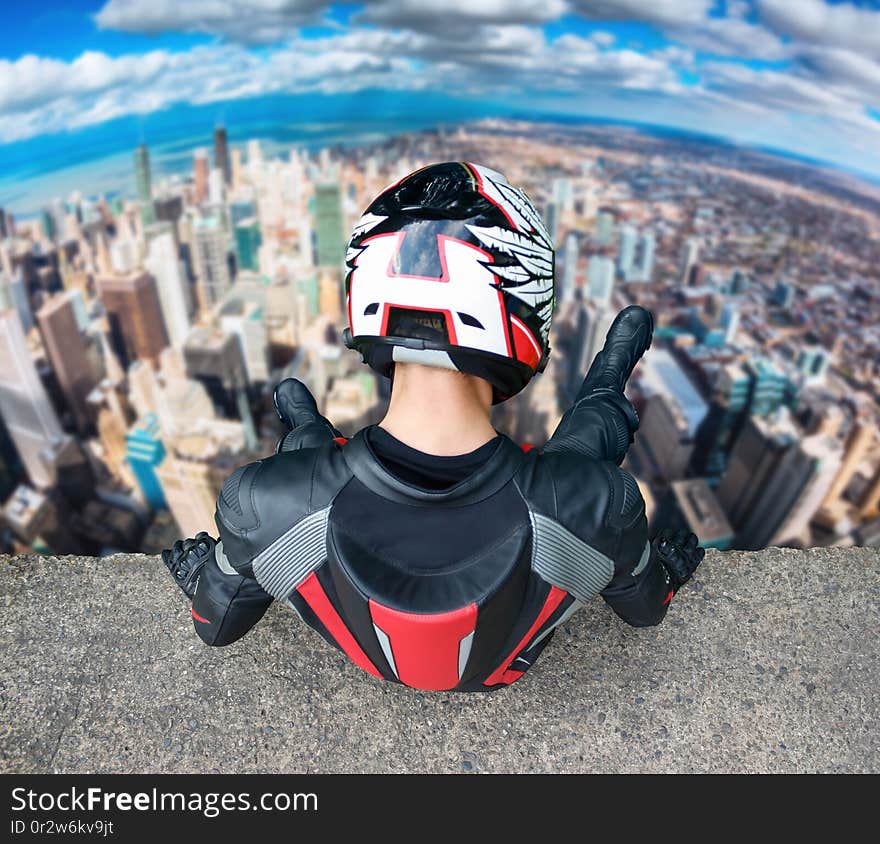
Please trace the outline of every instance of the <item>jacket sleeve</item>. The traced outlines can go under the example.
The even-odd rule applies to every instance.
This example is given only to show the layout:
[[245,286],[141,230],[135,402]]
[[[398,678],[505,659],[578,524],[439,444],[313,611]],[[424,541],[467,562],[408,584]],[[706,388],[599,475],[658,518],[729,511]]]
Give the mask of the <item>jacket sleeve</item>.
[[641,627],[657,625],[664,619],[672,593],[672,587],[665,569],[657,557],[649,540],[644,501],[634,478],[628,472],[606,463],[613,492],[606,522],[608,527],[616,533],[616,551],[613,556],[615,567],[613,578],[601,593],[603,598],[619,617],[632,626]]
[[273,599],[257,582],[252,569],[253,548],[248,539],[249,522],[256,519],[252,491],[261,463],[257,463],[238,468],[225,482],[217,503],[215,518],[219,533],[219,539],[212,556],[206,563],[199,577],[191,612],[196,632],[206,644],[219,646],[228,645],[245,635],[263,616]]

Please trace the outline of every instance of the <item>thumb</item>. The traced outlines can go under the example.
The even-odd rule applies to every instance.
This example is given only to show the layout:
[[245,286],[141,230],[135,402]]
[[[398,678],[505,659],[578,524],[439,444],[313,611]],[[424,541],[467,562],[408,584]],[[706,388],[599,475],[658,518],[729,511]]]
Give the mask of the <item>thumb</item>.
[[273,399],[276,411],[281,421],[292,428],[317,421],[322,421],[315,398],[302,382],[293,378],[287,378],[279,383],[274,392]]

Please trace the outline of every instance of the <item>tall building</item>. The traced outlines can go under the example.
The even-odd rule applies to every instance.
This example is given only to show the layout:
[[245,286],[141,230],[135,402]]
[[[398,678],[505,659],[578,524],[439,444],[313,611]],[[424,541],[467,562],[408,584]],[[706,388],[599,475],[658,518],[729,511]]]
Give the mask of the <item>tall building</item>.
[[247,382],[251,384],[266,383],[270,377],[267,357],[268,343],[264,308],[254,301],[249,301],[234,295],[237,285],[231,297],[225,302],[220,310],[220,323],[223,330],[238,337],[246,370]]
[[224,183],[228,186],[231,182],[231,169],[227,138],[227,133],[225,127],[219,126],[214,129],[214,166],[220,170],[223,176]]
[[68,407],[73,417],[77,430],[84,436],[89,434],[94,427],[87,403],[87,397],[97,382],[89,363],[86,345],[77,320],[74,305],[74,298],[71,292],[55,294],[47,300],[37,314],[37,320],[46,353]]
[[693,278],[693,269],[699,260],[699,254],[700,244],[697,238],[691,237],[686,239],[683,245],[681,258],[679,275],[681,284],[685,286],[691,285]]
[[129,273],[97,277],[98,291],[107,316],[110,345],[124,370],[135,360],[147,360],[156,368],[161,351],[168,345],[167,335],[155,279],[150,273],[143,271],[134,271]]
[[46,239],[50,241],[54,241],[57,234],[57,227],[55,219],[49,208],[43,208],[40,212],[40,222],[43,233]]
[[788,413],[783,411],[773,421],[753,416],[746,422],[731,452],[728,468],[717,489],[718,498],[736,532],[736,546],[748,550],[755,550],[787,542],[800,541],[826,495],[839,468],[841,452],[834,440],[823,434],[803,435],[792,422]]
[[242,219],[235,227],[235,239],[239,270],[259,271],[259,251],[262,241],[260,226],[256,217]]
[[339,185],[334,182],[315,185],[314,207],[316,247],[316,262],[318,266],[337,269],[342,266],[346,243],[343,224],[341,199]]
[[595,356],[602,347],[608,330],[616,314],[603,303],[582,302],[578,310],[571,352],[567,359],[568,369],[565,379],[568,394],[572,396],[576,395]]
[[227,232],[216,215],[197,219],[194,224],[193,231],[196,270],[201,288],[203,307],[210,308],[217,304],[231,287],[232,281],[229,264]]
[[579,235],[571,230],[566,236],[564,244],[562,273],[558,280],[556,295],[556,301],[560,304],[568,300],[572,296],[577,285],[576,278],[579,254]]
[[689,474],[706,477],[713,486],[726,470],[728,455],[748,414],[751,391],[751,381],[747,372],[740,365],[728,364],[720,369],[716,377],[709,409],[696,435]]
[[153,223],[156,217],[153,205],[149,153],[146,145],[142,144],[135,149],[134,155],[135,177],[142,221],[145,226]]
[[771,298],[771,303],[783,308],[789,308],[793,303],[796,291],[794,285],[789,282],[779,280],[777,283]]
[[620,230],[620,236],[618,262],[618,269],[620,274],[624,279],[628,279],[632,274],[635,262],[638,234],[636,228],[630,225],[623,225]]
[[587,288],[587,295],[590,300],[598,304],[609,305],[612,295],[615,277],[615,269],[613,259],[600,255],[595,255],[590,258],[588,265]]
[[871,420],[863,417],[854,420],[844,447],[844,453],[840,469],[829,489],[823,505],[832,505],[843,495],[875,441],[876,435],[875,426]]
[[228,419],[240,418],[248,447],[253,448],[257,447],[257,437],[248,397],[248,380],[243,347],[237,335],[217,328],[197,328],[192,331],[183,348],[183,353],[188,376],[197,379],[203,384],[220,414]]
[[126,437],[127,452],[126,458],[147,505],[154,511],[167,507],[161,481],[157,472],[165,457],[165,449],[161,439],[158,420],[155,414],[147,414],[141,424],[133,427]]
[[194,158],[194,199],[196,204],[200,204],[208,198],[209,180],[209,164],[207,151],[203,148],[199,148],[195,151]]
[[11,236],[11,227],[9,224],[9,218],[4,208],[0,208],[0,240],[6,239],[6,238]]
[[169,443],[167,456],[156,470],[165,500],[183,536],[194,536],[200,531],[216,531],[214,519],[216,500],[223,482],[223,476],[232,472],[219,469],[215,463],[223,453],[233,458],[244,449],[244,436],[241,423],[214,419],[210,424],[195,427],[189,432],[179,434]]
[[641,423],[634,449],[646,469],[645,473],[665,482],[684,478],[692,455],[697,433],[707,414],[707,405],[682,368],[667,350],[661,348],[653,350],[641,363],[638,371],[640,388],[646,397]]
[[208,190],[208,204],[213,207],[219,209],[223,207],[225,200],[225,188],[222,169],[216,167],[211,169],[209,173]]
[[750,378],[750,391],[749,402],[750,412],[766,418],[784,404],[791,405],[796,397],[796,386],[776,367],[768,360],[764,358],[757,358],[746,363],[746,370]]
[[598,213],[596,221],[596,242],[599,247],[610,247],[614,240],[615,228],[615,219],[613,213],[607,210],[603,210]]
[[57,458],[70,439],[63,432],[59,421],[29,353],[17,314],[11,310],[0,311],[0,413],[32,485],[39,489],[51,488],[56,481]]
[[654,233],[650,231],[646,231],[640,235],[638,242],[637,255],[630,274],[627,278],[628,281],[649,283],[652,280],[656,240]]
[[159,301],[170,343],[174,346],[180,346],[185,340],[190,328],[189,316],[192,311],[189,286],[179,255],[171,223],[160,223],[152,227],[148,234],[148,251],[144,261],[144,267],[155,278]]

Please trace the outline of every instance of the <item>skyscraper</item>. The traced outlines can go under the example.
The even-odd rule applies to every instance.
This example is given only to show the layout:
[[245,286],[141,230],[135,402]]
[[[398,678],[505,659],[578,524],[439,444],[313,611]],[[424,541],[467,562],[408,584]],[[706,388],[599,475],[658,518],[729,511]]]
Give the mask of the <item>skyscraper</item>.
[[699,260],[699,239],[692,237],[686,239],[683,245],[680,268],[680,283],[685,286],[691,284],[692,278],[692,270]]
[[637,256],[627,280],[635,282],[648,282],[652,281],[654,259],[656,240],[654,233],[650,231],[646,231],[640,235],[638,241]]
[[219,126],[214,129],[214,166],[222,172],[225,184],[229,185],[231,181],[231,170],[228,146],[227,141],[227,133],[225,127]]
[[610,258],[599,255],[595,255],[590,258],[588,265],[587,292],[589,299],[599,304],[606,305],[610,303],[613,289],[615,274],[614,262]]
[[155,414],[147,414],[142,424],[134,426],[126,437],[127,450],[126,458],[145,501],[151,509],[157,510],[166,507],[165,498],[157,470],[165,458],[165,449],[160,437],[158,420]]
[[227,234],[218,217],[210,216],[197,219],[193,227],[193,235],[195,251],[195,266],[201,289],[203,307],[211,308],[221,300],[232,284],[229,263]]
[[662,348],[656,348],[639,365],[639,384],[647,399],[642,415],[643,419],[635,445],[637,451],[646,452],[646,462],[654,467],[661,480],[670,481],[684,478],[692,454],[697,433],[707,414],[707,405],[694,385],[670,352]]
[[613,243],[614,237],[615,219],[613,213],[607,210],[602,210],[597,214],[596,225],[596,242],[599,247],[608,247]]
[[167,336],[155,279],[146,271],[134,271],[130,273],[97,277],[98,291],[107,315],[110,345],[125,370],[132,361],[139,359],[146,360],[157,368],[160,351],[168,345]]
[[619,272],[622,278],[627,279],[631,277],[634,266],[638,236],[637,230],[632,225],[623,225],[620,230],[620,240],[618,262],[618,266]]
[[214,467],[214,462],[222,452],[234,456],[244,449],[244,437],[241,423],[214,419],[210,424],[179,435],[169,444],[168,454],[156,470],[168,508],[172,511],[182,536],[194,536],[200,531],[215,531],[214,512],[222,481]]
[[135,177],[142,221],[145,226],[153,223],[156,218],[152,196],[150,164],[148,148],[143,143],[135,149],[134,155]]
[[152,227],[148,234],[148,253],[144,260],[144,266],[155,279],[161,308],[170,343],[175,346],[180,346],[185,340],[190,327],[189,315],[192,310],[189,295],[189,286],[179,257],[171,223],[160,223]]
[[78,324],[71,291],[51,296],[37,313],[37,321],[46,352],[76,426],[81,435],[86,435],[93,429],[93,421],[87,405],[87,396],[97,383],[88,362],[86,346]]
[[208,196],[209,170],[208,153],[204,148],[199,148],[195,151],[194,158],[194,198],[196,204],[200,204],[206,200]]
[[259,267],[259,251],[262,241],[260,226],[255,216],[241,220],[235,227],[235,239],[239,270],[257,271]]
[[736,532],[736,547],[751,550],[799,540],[827,494],[840,465],[841,450],[834,440],[821,433],[804,437],[784,410],[773,421],[753,416],[746,422],[731,452],[728,468],[718,487],[718,498]]
[[29,353],[19,319],[14,310],[0,310],[0,410],[10,435],[32,484],[39,489],[51,488],[55,482],[57,456],[69,439],[65,435]]
[[344,256],[346,239],[343,229],[342,209],[339,185],[334,182],[315,185],[314,207],[316,246],[316,262],[318,266],[336,268],[341,266]]
[[566,235],[563,256],[563,270],[556,294],[557,303],[562,303],[568,300],[573,294],[576,287],[576,277],[579,253],[579,238],[577,232],[571,231]]

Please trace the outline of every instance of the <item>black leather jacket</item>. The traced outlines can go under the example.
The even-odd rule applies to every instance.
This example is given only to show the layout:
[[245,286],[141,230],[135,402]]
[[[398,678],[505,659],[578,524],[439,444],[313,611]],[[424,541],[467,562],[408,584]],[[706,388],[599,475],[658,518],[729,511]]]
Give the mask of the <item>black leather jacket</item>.
[[664,618],[672,593],[668,574],[650,546],[643,500],[634,479],[618,466],[631,439],[614,402],[602,397],[594,402],[594,414],[581,402],[576,425],[566,417],[545,448],[520,447],[502,434],[493,455],[474,473],[449,489],[435,491],[409,485],[388,472],[373,452],[363,430],[348,441],[329,438],[319,446],[283,452],[236,470],[226,481],[216,507],[219,542],[200,575],[192,609],[195,629],[207,644],[226,645],[240,638],[259,620],[274,598],[286,603],[327,640],[373,676],[423,689],[483,691],[512,683],[529,668],[552,637],[554,629],[590,599],[600,595],[624,621],[635,626],[656,625]]

